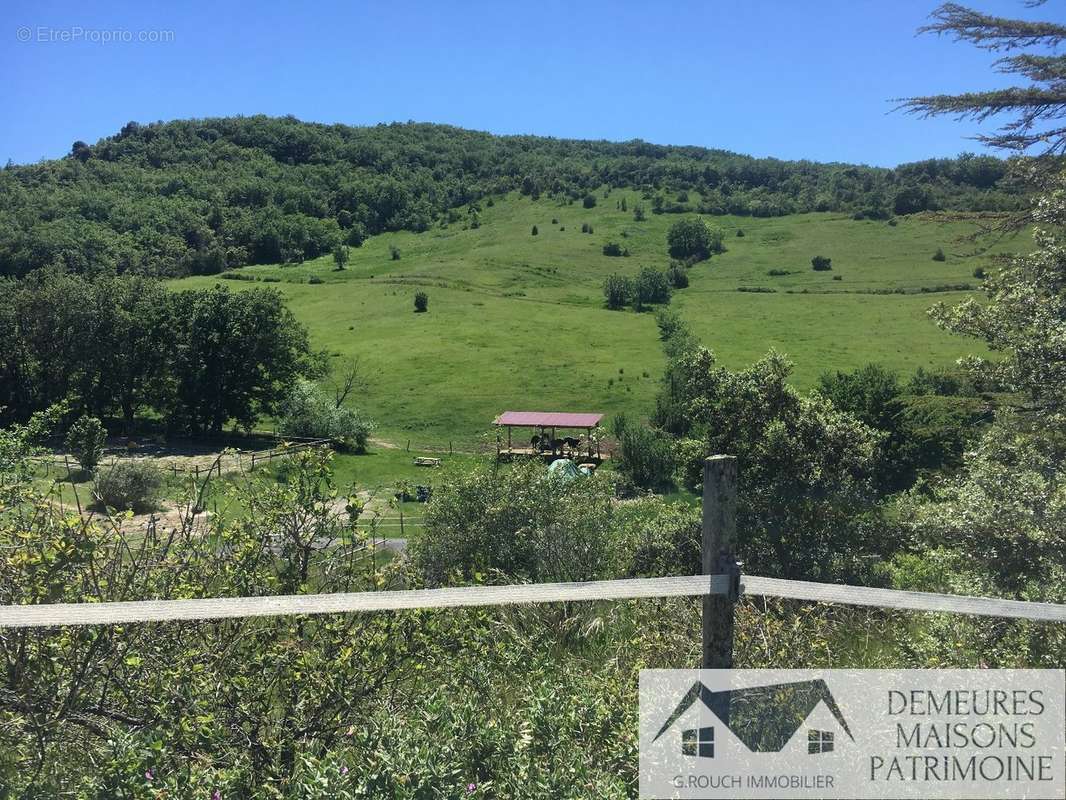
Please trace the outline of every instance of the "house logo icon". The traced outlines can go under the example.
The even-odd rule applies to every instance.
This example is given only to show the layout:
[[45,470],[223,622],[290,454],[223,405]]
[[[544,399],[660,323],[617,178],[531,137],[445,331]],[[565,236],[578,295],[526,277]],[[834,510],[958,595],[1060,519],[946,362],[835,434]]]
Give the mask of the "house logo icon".
[[[811,680],[726,690],[712,691],[699,680],[693,684],[658,731],[653,741],[659,741],[696,703],[702,703],[717,719],[720,725],[728,730],[752,753],[780,753],[818,708],[824,705],[835,722],[836,730],[830,730],[824,722],[817,727],[807,727],[807,755],[833,752],[840,732],[854,743],[854,737],[836,701],[824,679]],[[682,729],[681,734],[681,755],[702,758],[716,758],[716,745],[722,747],[723,737],[716,738],[714,725]]]

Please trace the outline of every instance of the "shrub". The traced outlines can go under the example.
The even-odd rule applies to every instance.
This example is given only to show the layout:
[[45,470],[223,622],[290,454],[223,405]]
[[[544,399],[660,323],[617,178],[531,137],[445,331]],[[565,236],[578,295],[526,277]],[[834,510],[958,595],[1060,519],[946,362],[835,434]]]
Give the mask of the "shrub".
[[986,271],[981,267],[976,267],[973,272],[973,277],[979,279],[984,279],[986,276]]
[[399,248],[394,245],[390,245],[389,249],[390,253],[391,261],[400,260],[401,256],[401,252]]
[[101,457],[106,436],[106,432],[99,418],[88,416],[82,416],[72,424],[68,431],[65,443],[67,449],[74,455],[82,469],[87,472],[93,472],[98,464]]
[[320,284],[324,283],[323,279],[319,276],[315,275],[311,275],[308,280],[308,284]]
[[835,275],[831,278],[835,281],[842,281],[842,275],[837,274],[839,275]]
[[121,461],[96,476],[93,493],[96,499],[108,507],[120,511],[132,510],[141,513],[153,510],[157,506],[159,494],[163,483],[161,471],[148,460],[136,459]]
[[416,292],[414,299],[414,307],[416,313],[422,313],[428,311],[428,294],[425,292],[420,290]]
[[932,260],[940,262],[946,261],[946,257],[942,249],[938,247],[936,251],[932,257]]
[[633,304],[636,311],[641,311],[646,304],[653,303],[668,302],[670,297],[670,284],[665,273],[650,267],[644,267],[640,271],[633,285]]
[[633,283],[629,278],[616,274],[611,274],[606,278],[603,288],[606,304],[609,309],[617,310],[625,307],[630,301],[633,295]]
[[667,239],[669,253],[671,257],[681,259],[704,260],[712,254],[724,252],[721,230],[711,229],[701,218],[680,219],[670,227]]
[[623,251],[621,246],[614,242],[609,242],[603,246],[602,251],[604,256],[619,257],[623,255]]
[[590,234],[594,233],[594,230],[592,225],[589,225],[588,227],[588,231],[586,231]]
[[353,408],[339,405],[328,397],[311,380],[299,379],[283,403],[279,429],[283,435],[332,439],[343,449],[358,452],[364,451],[374,424]]
[[832,269],[831,264],[831,258],[819,255],[812,258],[811,262],[813,270],[818,271],[828,271]]
[[742,229],[738,229],[736,232],[736,237],[741,238],[742,238],[746,235]]
[[584,233],[588,233],[589,231],[589,227],[588,223],[583,223],[581,228],[581,232]]
[[667,272],[668,279],[672,287],[676,289],[682,289],[689,287],[689,279],[685,267],[677,262],[673,262]]
[[552,218],[551,223],[554,225],[558,224],[558,219],[556,218]]
[[590,209],[596,206],[597,202],[596,198],[593,194],[589,193],[584,196],[583,201],[583,208]]
[[774,268],[767,271],[767,275],[775,277],[780,276],[786,276],[793,273],[788,270],[778,269]]
[[618,443],[614,464],[617,470],[635,486],[646,489],[658,489],[669,485],[672,481],[675,465],[670,439],[662,433],[645,426],[631,422],[624,414],[620,414],[613,420],[612,433]]
[[634,207],[633,217],[635,221],[644,221],[646,217],[643,205],[639,204]]
[[538,229],[536,225],[533,225],[531,231],[531,235],[535,236],[539,233]]

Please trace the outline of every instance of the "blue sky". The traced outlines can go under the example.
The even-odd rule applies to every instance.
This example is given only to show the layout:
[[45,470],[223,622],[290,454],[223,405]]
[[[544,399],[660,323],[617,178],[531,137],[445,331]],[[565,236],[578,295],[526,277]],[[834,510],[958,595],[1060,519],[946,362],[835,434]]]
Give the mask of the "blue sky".
[[[65,155],[75,139],[92,142],[116,132],[125,122],[241,114],[294,115],[305,120],[359,124],[409,120],[440,122],[495,132],[701,145],[756,155],[889,165],[981,148],[969,139],[977,126],[948,120],[923,121],[891,111],[891,98],[921,93],[966,91],[1005,84],[990,70],[993,55],[931,35],[915,37],[936,0],[796,2],[599,2],[484,3],[414,2],[270,2],[156,3],[152,2],[66,3],[13,1],[0,9],[0,71],[6,111],[0,124],[0,161],[28,162]],[[982,10],[1019,17],[1048,17],[1049,7],[1028,11],[1019,0],[975,2]],[[133,41],[101,41],[104,31],[125,32]],[[137,41],[160,30],[172,41]]]

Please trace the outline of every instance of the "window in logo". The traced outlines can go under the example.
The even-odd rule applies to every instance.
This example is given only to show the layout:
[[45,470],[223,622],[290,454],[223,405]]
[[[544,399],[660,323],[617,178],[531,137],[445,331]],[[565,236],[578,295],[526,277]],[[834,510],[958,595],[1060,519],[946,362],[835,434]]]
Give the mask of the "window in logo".
[[808,754],[832,752],[834,748],[834,734],[828,731],[808,730]]
[[714,758],[714,727],[704,727],[697,729],[690,729],[682,731],[682,755]]

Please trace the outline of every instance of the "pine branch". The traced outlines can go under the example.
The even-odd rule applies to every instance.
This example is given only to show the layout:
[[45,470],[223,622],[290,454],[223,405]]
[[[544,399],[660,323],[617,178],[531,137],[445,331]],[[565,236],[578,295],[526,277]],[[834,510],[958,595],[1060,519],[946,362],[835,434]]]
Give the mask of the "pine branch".
[[1042,21],[1028,21],[989,16],[954,3],[944,3],[930,15],[934,22],[919,29],[919,33],[931,32],[940,35],[952,35],[956,41],[967,41],[981,48],[992,50],[1011,50],[1040,44],[1055,46],[1066,39],[1066,26]]

